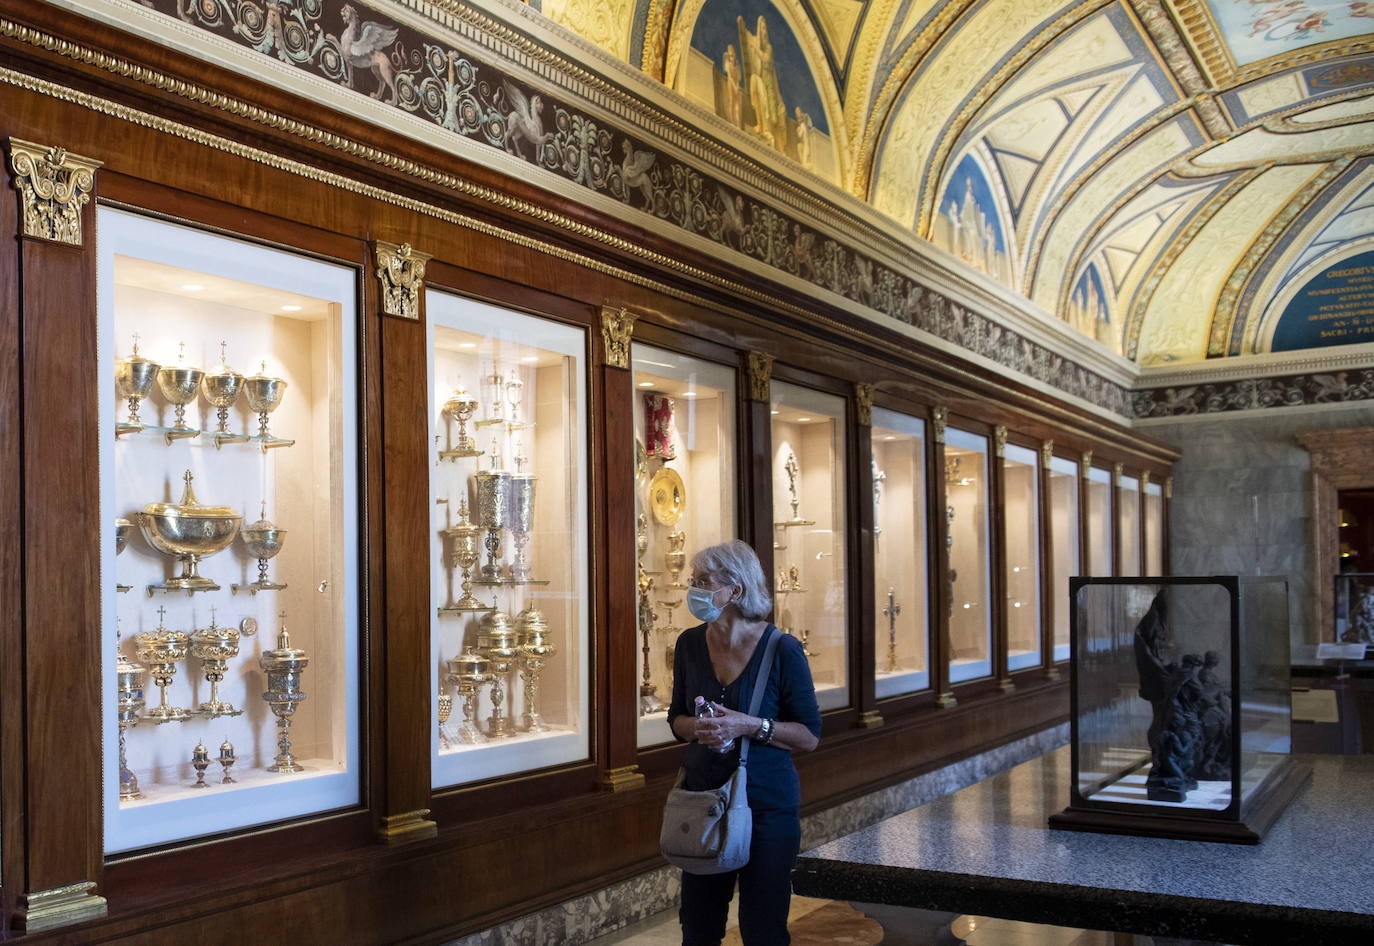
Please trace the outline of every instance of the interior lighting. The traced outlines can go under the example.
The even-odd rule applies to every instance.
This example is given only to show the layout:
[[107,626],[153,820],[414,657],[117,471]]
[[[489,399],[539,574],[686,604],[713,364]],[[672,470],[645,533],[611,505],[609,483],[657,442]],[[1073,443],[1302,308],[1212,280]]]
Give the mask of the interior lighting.
[[477,347],[477,343],[468,342],[463,342],[465,343],[460,343],[458,347],[461,349],[474,349]]
[[641,388],[648,388],[653,387],[653,382],[649,381],[642,381],[637,385]]
[[284,305],[280,308],[285,312],[297,312],[302,310],[302,306],[298,305]]
[[196,292],[204,290],[204,284],[188,283],[181,286],[181,290],[191,292]]
[[683,393],[683,396],[689,398],[697,396],[697,392],[693,391],[687,391]]

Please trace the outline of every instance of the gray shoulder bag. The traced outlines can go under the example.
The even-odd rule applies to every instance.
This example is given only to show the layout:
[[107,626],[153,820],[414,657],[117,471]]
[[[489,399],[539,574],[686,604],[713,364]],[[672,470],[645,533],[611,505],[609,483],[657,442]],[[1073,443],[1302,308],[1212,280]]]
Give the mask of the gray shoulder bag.
[[[680,769],[665,805],[660,838],[661,851],[669,862],[687,872],[697,874],[715,874],[739,869],[749,861],[752,832],[752,813],[747,800],[746,766],[751,739],[741,736],[739,765],[731,777],[718,789],[706,791],[689,791],[684,788],[685,769]],[[775,652],[781,632],[774,628],[769,637],[751,695],[749,715],[757,716],[770,675]]]

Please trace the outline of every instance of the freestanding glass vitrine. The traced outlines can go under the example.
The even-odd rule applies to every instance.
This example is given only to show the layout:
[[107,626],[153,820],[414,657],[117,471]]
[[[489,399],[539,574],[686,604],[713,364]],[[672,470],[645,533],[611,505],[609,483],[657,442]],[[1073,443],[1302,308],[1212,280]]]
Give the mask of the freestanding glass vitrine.
[[1071,581],[1073,633],[1071,696],[1072,790],[1070,807],[1050,820],[1055,827],[1255,844],[1311,773],[1290,759],[1289,631],[1286,580],[1220,576],[1203,578],[1076,578]]

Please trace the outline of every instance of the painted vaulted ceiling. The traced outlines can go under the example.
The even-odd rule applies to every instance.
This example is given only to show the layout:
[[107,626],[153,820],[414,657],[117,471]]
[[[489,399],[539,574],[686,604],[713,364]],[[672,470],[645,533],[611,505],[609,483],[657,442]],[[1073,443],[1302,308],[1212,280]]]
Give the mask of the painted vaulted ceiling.
[[813,175],[845,190],[1108,347],[1145,366],[1210,358],[1374,341],[1374,2],[1320,0],[530,0],[544,15],[648,74]]

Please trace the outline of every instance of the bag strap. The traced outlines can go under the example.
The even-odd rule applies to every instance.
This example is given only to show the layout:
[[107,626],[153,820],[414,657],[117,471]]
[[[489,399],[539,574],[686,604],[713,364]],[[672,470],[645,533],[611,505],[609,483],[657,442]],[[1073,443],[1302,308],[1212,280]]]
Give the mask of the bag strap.
[[[749,715],[754,716],[758,713],[771,671],[771,668],[781,632],[770,625],[770,635],[767,641],[759,671],[754,683],[750,702]],[[746,766],[751,741],[750,737],[741,737],[741,744],[739,766]]]

